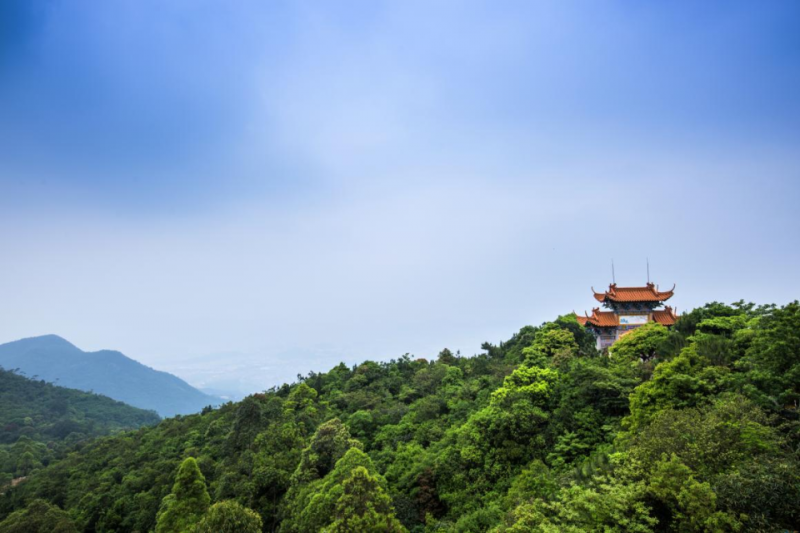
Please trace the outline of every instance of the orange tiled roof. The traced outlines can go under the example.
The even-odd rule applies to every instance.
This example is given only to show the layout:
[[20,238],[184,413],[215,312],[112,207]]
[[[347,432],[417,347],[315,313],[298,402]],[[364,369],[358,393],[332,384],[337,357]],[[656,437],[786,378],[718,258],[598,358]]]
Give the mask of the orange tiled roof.
[[[619,326],[619,315],[611,311],[600,311],[599,308],[594,308],[591,315],[585,315],[583,316],[575,314],[576,318],[581,325],[586,326],[587,324],[599,327],[614,327]],[[673,326],[679,317],[672,307],[667,306],[665,309],[652,311],[652,321],[667,326]]]
[[617,287],[616,284],[611,284],[606,292],[602,293],[598,293],[593,290],[595,299],[601,302],[611,301],[614,302],[658,302],[665,301],[672,297],[674,293],[675,286],[668,291],[658,291],[653,283],[649,283],[643,287]]
[[594,308],[591,316],[586,315],[582,317],[576,314],[578,321],[583,325],[589,324],[600,327],[615,327],[619,325],[619,320],[618,315],[611,311],[600,311],[599,308]]
[[673,326],[679,317],[671,307],[667,306],[664,310],[653,311],[653,321],[654,321],[665,326]]

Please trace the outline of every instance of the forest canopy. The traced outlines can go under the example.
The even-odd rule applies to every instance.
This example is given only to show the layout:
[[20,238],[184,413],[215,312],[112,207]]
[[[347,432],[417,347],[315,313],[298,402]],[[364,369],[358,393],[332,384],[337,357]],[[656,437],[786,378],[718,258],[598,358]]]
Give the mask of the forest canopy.
[[0,488],[15,478],[23,477],[49,463],[69,449],[95,437],[107,435],[158,423],[160,418],[155,412],[139,409],[101,395],[66,388],[26,377],[13,371],[0,369]]
[[0,532],[12,531],[24,513],[42,515],[80,531],[279,531],[543,532],[618,531],[774,531],[797,528],[800,518],[800,306],[796,301],[782,307],[714,303],[684,314],[673,328],[646,325],[627,335],[604,354],[595,350],[593,337],[570,316],[522,329],[504,343],[483,345],[483,353],[467,358],[445,349],[432,361],[405,356],[383,363],[367,361],[352,368],[341,364],[325,373],[312,373],[297,381],[200,414],[170,418],[154,426],[94,440],[36,470],[0,498]]

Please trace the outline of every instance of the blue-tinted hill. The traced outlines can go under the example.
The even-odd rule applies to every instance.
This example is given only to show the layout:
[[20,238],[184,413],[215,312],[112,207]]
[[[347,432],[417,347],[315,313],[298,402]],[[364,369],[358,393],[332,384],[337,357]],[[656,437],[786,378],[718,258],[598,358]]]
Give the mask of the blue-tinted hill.
[[29,377],[34,377],[66,387],[95,392],[143,409],[153,410],[163,417],[199,412],[203,407],[220,403],[220,399],[204,394],[172,374],[155,370],[135,361],[116,351],[106,350],[95,352],[84,352],[61,337],[54,335],[45,335],[0,345],[0,366],[9,369],[18,369]]

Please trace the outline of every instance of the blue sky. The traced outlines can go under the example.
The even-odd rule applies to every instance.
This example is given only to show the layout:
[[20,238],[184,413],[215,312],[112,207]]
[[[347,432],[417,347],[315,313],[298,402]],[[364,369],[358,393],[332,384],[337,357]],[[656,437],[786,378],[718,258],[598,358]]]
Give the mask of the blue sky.
[[3,0],[0,4],[0,321],[0,341],[55,332],[87,349],[116,348],[144,362],[204,382],[236,366],[225,385],[255,390],[343,360],[384,359],[410,352],[429,358],[444,346],[474,354],[483,340],[499,341],[521,326],[592,306],[590,289],[607,285],[613,256],[619,283],[643,283],[647,256],[655,282],[679,285],[675,303],[682,310],[714,299],[785,303],[798,297],[800,170],[800,5],[796,2],[294,2]]

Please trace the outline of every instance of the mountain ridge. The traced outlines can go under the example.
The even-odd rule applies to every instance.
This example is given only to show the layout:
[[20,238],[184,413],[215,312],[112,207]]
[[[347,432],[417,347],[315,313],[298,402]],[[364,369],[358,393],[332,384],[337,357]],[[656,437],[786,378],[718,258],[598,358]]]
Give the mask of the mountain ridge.
[[9,369],[18,369],[27,377],[39,379],[59,385],[84,391],[98,393],[139,408],[153,410],[163,417],[199,412],[203,407],[221,403],[221,399],[201,392],[173,374],[151,368],[115,350],[84,351],[60,336],[52,334],[26,338],[0,345],[0,366]]

